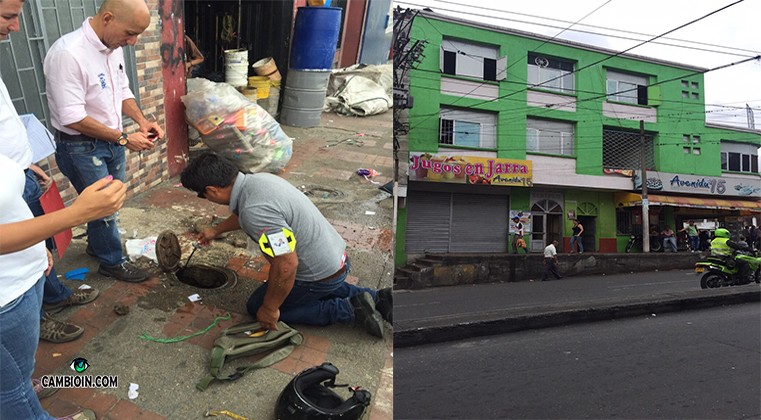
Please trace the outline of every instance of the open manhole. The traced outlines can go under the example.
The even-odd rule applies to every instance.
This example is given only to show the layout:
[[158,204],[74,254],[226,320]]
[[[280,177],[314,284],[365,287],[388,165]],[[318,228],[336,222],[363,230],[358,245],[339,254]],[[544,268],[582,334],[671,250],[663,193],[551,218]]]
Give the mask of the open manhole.
[[182,253],[177,236],[172,231],[164,231],[158,237],[156,243],[156,253],[158,262],[163,270],[175,276],[180,282],[194,287],[206,289],[231,288],[237,284],[237,275],[234,271],[224,267],[213,266],[202,264],[192,264],[185,266],[181,265]]

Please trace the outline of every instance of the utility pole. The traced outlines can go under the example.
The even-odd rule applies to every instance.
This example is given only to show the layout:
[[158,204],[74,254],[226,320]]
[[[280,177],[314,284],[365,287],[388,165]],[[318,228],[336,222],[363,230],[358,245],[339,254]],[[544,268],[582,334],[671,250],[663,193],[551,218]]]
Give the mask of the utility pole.
[[642,248],[644,253],[650,253],[649,234],[649,208],[647,184],[646,161],[645,132],[644,134],[644,121],[640,119],[640,135],[641,169],[642,201]]

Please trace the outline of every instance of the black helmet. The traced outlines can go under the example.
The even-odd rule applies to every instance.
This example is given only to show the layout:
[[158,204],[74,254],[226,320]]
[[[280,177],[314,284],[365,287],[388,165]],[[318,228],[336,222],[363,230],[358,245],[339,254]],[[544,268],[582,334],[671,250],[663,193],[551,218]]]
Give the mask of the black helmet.
[[335,385],[335,379],[340,370],[330,363],[326,363],[304,370],[293,378],[281,393],[278,399],[275,411],[277,420],[358,420],[363,416],[365,409],[370,403],[371,395],[368,391],[356,388],[350,388],[353,394],[351,398],[344,400],[330,388],[347,385]]

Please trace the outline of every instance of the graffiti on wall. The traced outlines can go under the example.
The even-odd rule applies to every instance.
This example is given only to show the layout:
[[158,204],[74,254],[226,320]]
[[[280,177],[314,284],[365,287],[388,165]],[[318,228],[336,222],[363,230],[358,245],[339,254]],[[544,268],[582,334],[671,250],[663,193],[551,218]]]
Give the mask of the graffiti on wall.
[[182,2],[178,1],[164,0],[159,0],[159,16],[160,18],[159,27],[163,28],[162,33],[162,40],[160,50],[163,68],[171,68],[173,73],[179,67],[184,73],[184,62],[185,58],[184,45],[184,31],[181,23],[183,15]]

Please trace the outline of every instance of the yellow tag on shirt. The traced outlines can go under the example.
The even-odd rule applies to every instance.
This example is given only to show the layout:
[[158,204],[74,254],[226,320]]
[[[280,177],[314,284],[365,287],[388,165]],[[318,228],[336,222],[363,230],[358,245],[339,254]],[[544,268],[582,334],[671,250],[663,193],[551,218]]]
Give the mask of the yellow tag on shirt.
[[296,240],[293,232],[285,228],[264,232],[259,239],[259,245],[262,252],[270,257],[274,257],[290,253],[295,252]]

